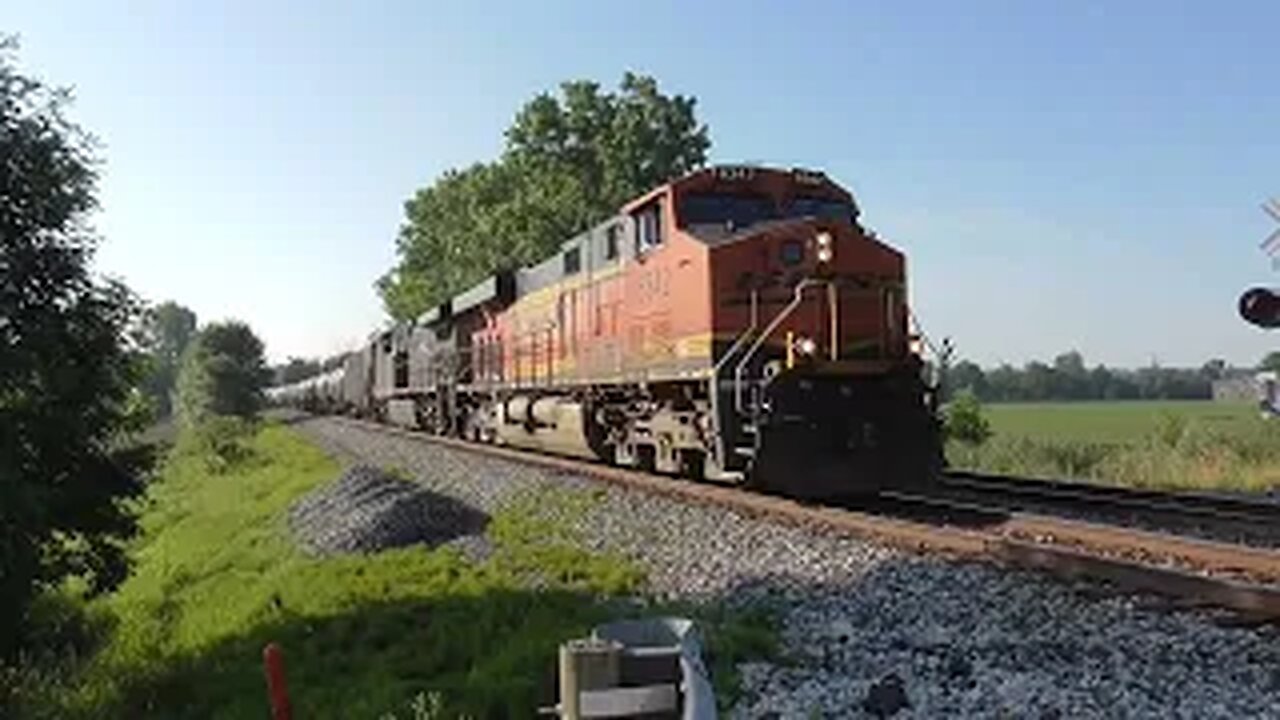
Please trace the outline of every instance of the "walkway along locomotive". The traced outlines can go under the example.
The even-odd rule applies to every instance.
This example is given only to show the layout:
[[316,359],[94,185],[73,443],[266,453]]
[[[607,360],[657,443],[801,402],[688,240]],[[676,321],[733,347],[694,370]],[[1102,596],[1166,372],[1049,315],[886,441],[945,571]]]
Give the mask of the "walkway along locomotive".
[[495,274],[410,322],[376,334],[337,372],[270,392],[281,403],[309,399],[313,404],[422,430],[700,478],[740,480],[773,492],[802,497],[818,497],[930,479],[941,465],[942,452],[933,391],[925,381],[908,323],[904,256],[861,226],[853,196],[819,172],[751,167],[714,167],[692,173],[630,201],[617,215],[564,243],[557,254],[534,266]]

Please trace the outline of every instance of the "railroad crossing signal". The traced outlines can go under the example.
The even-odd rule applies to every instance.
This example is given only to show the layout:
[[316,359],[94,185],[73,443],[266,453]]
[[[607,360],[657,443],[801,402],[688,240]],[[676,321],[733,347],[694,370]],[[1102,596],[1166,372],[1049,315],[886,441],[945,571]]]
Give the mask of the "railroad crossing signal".
[[[1280,250],[1280,227],[1274,231],[1261,243],[1260,247],[1266,254],[1272,258],[1272,269],[1280,269],[1280,258],[1277,254]],[[1280,223],[1280,200],[1272,198],[1261,205],[1262,210],[1278,223]]]

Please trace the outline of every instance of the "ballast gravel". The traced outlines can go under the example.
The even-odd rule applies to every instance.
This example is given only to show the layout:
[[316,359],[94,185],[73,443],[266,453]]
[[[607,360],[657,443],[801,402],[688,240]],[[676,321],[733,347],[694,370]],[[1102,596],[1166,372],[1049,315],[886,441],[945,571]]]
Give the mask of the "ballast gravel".
[[417,483],[399,478],[379,468],[364,464],[356,464],[348,468],[334,481],[308,493],[293,504],[289,511],[289,525],[302,546],[314,554],[365,553],[416,544],[435,546],[482,532],[486,519],[483,514],[447,496],[434,493]]
[[[295,427],[341,460],[397,470],[432,493],[449,497],[483,516],[542,486],[592,489],[601,498],[584,514],[566,517],[588,548],[623,553],[647,569],[650,593],[663,597],[744,605],[769,604],[781,612],[782,658],[741,665],[742,694],[728,716],[736,718],[886,717],[1071,718],[1280,718],[1280,629],[1220,625],[1210,612],[1170,611],[1144,596],[1117,594],[1091,583],[1069,584],[1030,573],[903,553],[854,539],[836,537],[739,515],[726,509],[682,503],[547,470],[461,451],[339,419],[315,418],[298,422]],[[460,536],[462,542],[475,542],[475,533]]]

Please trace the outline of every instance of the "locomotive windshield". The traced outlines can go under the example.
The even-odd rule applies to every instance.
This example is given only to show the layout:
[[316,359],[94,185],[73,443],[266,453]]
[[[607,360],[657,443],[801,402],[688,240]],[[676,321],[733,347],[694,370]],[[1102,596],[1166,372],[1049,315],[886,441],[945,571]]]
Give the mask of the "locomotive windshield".
[[764,196],[741,195],[718,193],[699,193],[685,195],[680,202],[680,222],[681,226],[709,224],[731,224],[735,227],[744,227],[758,222],[775,218],[776,214],[771,199]]
[[796,197],[786,206],[778,208],[769,196],[720,193],[691,193],[681,197],[679,214],[681,226],[700,225],[729,225],[737,230],[762,221],[807,217],[853,220],[853,210],[849,203],[843,201],[801,196]]

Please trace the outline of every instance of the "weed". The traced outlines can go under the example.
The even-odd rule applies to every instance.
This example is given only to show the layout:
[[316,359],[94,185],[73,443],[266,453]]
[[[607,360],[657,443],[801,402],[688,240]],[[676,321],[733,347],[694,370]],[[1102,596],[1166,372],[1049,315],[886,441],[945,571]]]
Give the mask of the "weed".
[[234,416],[221,416],[215,415],[208,418],[179,437],[177,448],[180,453],[201,459],[207,472],[217,475],[225,474],[245,464],[254,457],[251,442],[258,430],[257,422]]

